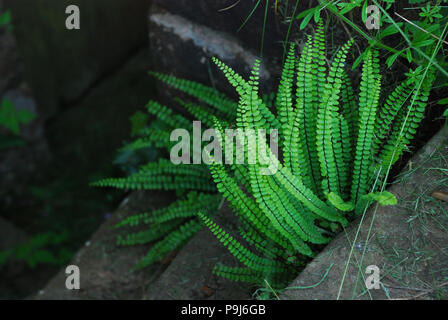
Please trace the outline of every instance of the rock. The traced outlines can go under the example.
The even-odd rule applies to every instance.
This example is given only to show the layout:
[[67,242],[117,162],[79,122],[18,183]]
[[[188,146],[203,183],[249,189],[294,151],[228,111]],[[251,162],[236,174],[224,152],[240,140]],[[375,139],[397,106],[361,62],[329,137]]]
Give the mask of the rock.
[[[149,0],[120,0],[116,1],[102,0],[93,1],[85,0],[63,0],[59,1],[45,0],[5,0],[6,7],[12,10],[14,31],[26,70],[26,76],[31,86],[40,110],[45,117],[53,115],[63,104],[70,104],[84,94],[93,85],[107,75],[139,49],[145,46],[147,42],[147,33],[146,14]],[[67,5],[78,5],[80,10],[81,30],[66,30],[65,21],[68,16],[65,12]]]
[[[100,83],[83,98],[70,108],[52,118],[47,124],[47,134],[50,147],[58,163],[63,163],[73,171],[78,170],[79,174],[87,176],[101,171],[104,166],[111,163],[116,153],[116,149],[120,147],[123,140],[130,139],[131,130],[129,118],[136,110],[142,110],[155,91],[152,79],[147,74],[148,68],[148,51],[143,48],[112,75]],[[85,180],[86,185],[90,182]]]
[[[202,0],[198,1],[178,0],[154,0],[153,2],[165,10],[189,20],[196,24],[202,25],[217,31],[221,31],[236,37],[244,46],[259,55],[261,47],[261,31],[263,26],[265,11],[265,2],[262,1],[243,28],[238,32],[238,30],[256,5],[257,1],[219,0],[212,1]],[[288,27],[288,23],[285,23],[286,17],[278,11],[276,15],[272,2],[270,2],[267,14],[264,44],[264,52],[267,57],[276,58],[283,53],[283,41],[286,37]],[[308,3],[299,1],[296,14],[308,8]],[[291,16],[294,8],[292,4],[288,4],[286,12],[287,17]],[[289,39],[295,39],[297,35],[292,33]],[[282,3],[279,7],[283,8]]]
[[[39,117],[35,101],[31,95],[30,90],[26,82],[22,82],[20,86],[7,90],[0,99],[4,98],[9,100],[13,104],[15,108],[19,110],[23,109],[31,112],[37,117],[28,123],[20,125],[20,138],[24,140],[26,145],[22,146],[12,147],[0,150],[0,175],[2,178],[0,181],[0,198],[3,206],[7,207],[13,204],[17,206],[25,205],[28,197],[24,196],[29,190],[29,186],[32,180],[38,173],[39,168],[48,163],[51,159],[51,155],[45,135],[43,119]],[[1,134],[11,134],[4,129],[0,129]]]
[[[203,1],[189,2],[181,1],[184,5],[175,4],[171,1],[166,2],[154,1],[159,5],[152,5],[148,16],[149,28],[149,38],[154,71],[170,74],[214,87],[232,97],[237,98],[234,88],[230,85],[216,65],[211,61],[212,56],[218,58],[246,78],[249,76],[253,63],[260,55],[258,40],[261,36],[258,28],[254,28],[250,22],[245,31],[252,33],[256,30],[257,35],[252,34],[246,38],[246,32],[236,33],[241,16],[240,11],[224,12],[217,11],[226,1],[207,2]],[[281,72],[281,63],[283,48],[281,41],[273,43],[274,35],[271,42],[266,39],[265,47],[266,53],[262,60],[260,85],[262,94],[271,92],[278,85],[277,81]],[[168,88],[164,85],[158,84],[160,99],[163,103],[173,106],[172,96],[182,96],[179,92]],[[276,34],[276,40],[281,39],[275,31],[274,23],[270,21],[267,29]],[[235,12],[240,13],[237,17],[232,18]],[[296,35],[290,39],[297,39]]]
[[[15,261],[13,262],[8,261],[6,264],[0,264],[0,299],[6,299],[18,293],[17,291],[21,291],[17,283],[11,280],[23,275],[24,269],[24,265]],[[28,241],[28,234],[4,218],[0,217],[0,234],[2,235],[0,238],[0,252],[8,250]]]
[[0,239],[0,251],[8,250],[9,249],[27,241],[29,237],[28,237],[27,233],[20,229],[16,226],[4,218],[0,217],[0,233],[2,236]]
[[[152,64],[155,71],[174,75],[177,77],[199,82],[216,88],[232,97],[236,97],[235,91],[224,77],[221,72],[211,60],[212,56],[218,58],[239,72],[246,75],[250,72],[251,66],[257,57],[253,52],[246,48],[235,38],[229,34],[213,30],[205,26],[196,24],[180,16],[174,15],[168,12],[160,11],[157,7],[153,6],[150,11],[149,18],[149,36]],[[161,83],[157,82],[160,99],[165,104],[172,105],[172,96],[183,96],[180,92],[172,89]],[[263,84],[271,78],[270,72],[265,67],[262,74]]]
[[[446,187],[446,173],[436,169],[446,167],[445,159],[448,152],[447,136],[448,128],[444,128],[419,152],[409,161],[409,168],[403,171],[396,182],[388,189],[399,198],[399,205],[379,207],[375,212],[375,206],[369,209],[364,218],[359,218],[340,234],[303,270],[289,287],[303,287],[299,289],[290,289],[282,291],[281,299],[337,299],[339,294],[339,299],[381,299],[448,298],[446,282],[448,260],[444,252],[448,238],[446,231],[448,227],[448,203],[431,199],[431,191]],[[379,267],[381,283],[380,289],[366,290],[365,279],[372,273],[366,274],[366,266],[375,265]],[[345,272],[352,248],[353,250],[349,266]],[[355,241],[355,236],[359,227],[359,233]]]
[[[189,300],[218,299],[241,300],[251,299],[250,286],[246,284],[231,281],[212,274],[212,269],[218,262],[225,265],[234,266],[239,262],[229,252],[217,239],[208,228],[203,228],[184,246],[158,280],[148,287],[148,292],[147,299],[154,300]],[[234,215],[231,209],[225,204],[212,219],[217,223],[226,228],[232,225],[231,219]]]
[[120,206],[110,217],[92,236],[75,255],[70,263],[79,267],[80,271],[80,290],[68,290],[65,285],[66,276],[64,268],[43,288],[29,298],[34,299],[75,299],[141,299],[145,297],[146,286],[162,271],[162,266],[156,264],[148,269],[132,272],[131,270],[150,248],[150,244],[138,246],[116,247],[116,239],[118,232],[113,226],[127,216],[133,214],[162,207],[169,203],[170,194],[161,192],[134,192],[125,199]]

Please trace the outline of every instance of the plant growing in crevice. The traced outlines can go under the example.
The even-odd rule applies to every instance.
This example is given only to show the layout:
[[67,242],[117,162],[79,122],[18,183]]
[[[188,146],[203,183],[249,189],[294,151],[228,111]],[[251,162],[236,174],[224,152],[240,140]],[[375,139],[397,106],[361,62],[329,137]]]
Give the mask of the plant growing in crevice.
[[[328,67],[325,58],[325,37],[323,27],[320,23],[314,37],[309,36],[300,58],[296,58],[294,44],[290,47],[283,70],[280,85],[272,103],[267,94],[261,98],[258,91],[259,65],[257,61],[248,82],[219,60],[214,61],[237,91],[239,98],[238,104],[214,89],[194,82],[157,73],[150,73],[167,84],[194,97],[199,101],[177,100],[194,118],[222,133],[225,127],[231,126],[242,129],[264,129],[270,134],[272,129],[278,129],[282,152],[278,158],[265,146],[268,153],[265,157],[279,169],[271,175],[262,175],[259,170],[264,164],[226,165],[212,161],[208,169],[204,164],[173,164],[165,158],[144,165],[128,177],[103,179],[92,185],[125,189],[168,190],[176,191],[178,200],[166,208],[131,216],[119,223],[116,227],[148,225],[148,229],[118,237],[118,245],[131,245],[158,241],[137,266],[142,267],[161,260],[172,251],[181,247],[201,226],[200,219],[244,266],[236,267],[217,265],[213,272],[229,279],[262,284],[267,281],[274,288],[281,288],[288,284],[308,257],[313,257],[321,246],[329,241],[336,232],[352,218],[361,213],[375,200],[384,205],[396,204],[396,199],[391,193],[378,191],[381,180],[386,176],[390,167],[406,149],[422,119],[435,73],[432,67],[414,69],[387,97],[381,97],[381,79],[377,54],[373,49],[365,54],[359,90],[354,90],[345,66],[346,56],[353,41],[347,42],[337,53]],[[144,148],[156,148],[167,151],[175,144],[169,139],[172,129],[192,127],[189,119],[154,101],[149,101],[147,111],[158,118],[148,126],[142,126],[138,131],[139,138],[126,146],[123,150],[136,150]],[[215,223],[212,216],[223,196],[228,200],[239,220],[240,241]],[[246,159],[256,151],[243,141]]]
[[[216,161],[209,166],[218,189],[231,204],[241,223],[240,235],[247,243],[246,247],[218,225],[206,214],[200,212],[199,216],[215,235],[245,267],[216,266],[214,271],[219,275],[232,279],[262,284],[266,281],[274,288],[282,288],[294,277],[304,258],[316,255],[318,246],[327,243],[336,231],[347,224],[348,219],[360,214],[375,200],[384,205],[396,204],[396,199],[390,192],[379,192],[379,183],[386,175],[390,167],[406,149],[423,117],[427,99],[434,79],[434,68],[416,68],[386,97],[381,97],[381,78],[376,50],[369,51],[364,58],[359,90],[354,91],[345,66],[346,55],[354,40],[349,41],[341,47],[328,67],[325,58],[325,37],[321,22],[314,37],[309,36],[300,58],[296,58],[294,44],[289,49],[275,101],[275,114],[267,107],[259,96],[259,63],[256,62],[248,81],[220,61],[214,61],[237,91],[239,96],[235,126],[241,129],[267,130],[278,129],[283,153],[277,158],[257,136],[256,148],[242,140],[247,159],[261,147],[269,153],[265,156],[276,169],[271,175],[260,174],[260,168],[265,168],[264,161],[251,164],[229,166]],[[224,124],[215,116],[215,127],[218,132],[223,132]]]
[[0,134],[0,150],[13,147],[17,147],[26,145],[27,141],[20,136],[20,126],[26,124],[30,122],[35,118],[35,114],[27,110],[23,109],[18,109],[14,106],[12,102],[5,98],[0,101],[0,128],[5,129],[9,134]]

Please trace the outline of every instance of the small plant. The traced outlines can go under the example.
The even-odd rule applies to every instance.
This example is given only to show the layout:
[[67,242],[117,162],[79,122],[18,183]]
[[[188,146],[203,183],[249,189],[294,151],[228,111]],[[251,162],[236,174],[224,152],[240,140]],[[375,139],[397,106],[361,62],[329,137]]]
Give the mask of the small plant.
[[31,121],[35,118],[35,114],[27,110],[19,110],[7,99],[2,99],[0,106],[0,128],[3,127],[4,129],[13,134],[0,134],[0,150],[3,149],[16,146],[23,146],[27,142],[20,137],[20,125],[29,123]]
[[9,31],[13,30],[12,29],[11,20],[11,12],[8,10],[4,11],[6,12],[0,13],[0,28],[4,27]]
[[[385,99],[380,99],[381,83],[378,58],[375,50],[370,51],[364,60],[359,92],[354,91],[345,68],[346,55],[353,41],[346,43],[338,52],[328,69],[324,56],[325,48],[323,25],[319,24],[315,36],[308,38],[300,59],[295,58],[295,46],[291,45],[283,71],[280,85],[274,100],[270,94],[260,98],[258,91],[258,76],[259,62],[255,64],[251,77],[248,82],[218,59],[213,60],[238,92],[240,99],[237,104],[214,89],[194,82],[156,73],[150,73],[163,82],[196,98],[207,105],[175,99],[197,119],[221,132],[229,125],[244,129],[279,129],[282,152],[278,158],[268,151],[269,160],[276,163],[278,171],[270,175],[259,175],[260,163],[252,165],[226,165],[212,162],[209,169],[204,165],[171,164],[166,158],[141,166],[136,173],[124,178],[109,178],[98,181],[93,185],[126,189],[175,190],[179,199],[168,207],[125,218],[117,227],[148,224],[148,229],[118,237],[118,245],[132,245],[159,240],[136,267],[144,267],[162,258],[185,243],[201,226],[195,213],[245,267],[216,266],[214,273],[235,280],[264,284],[267,280],[273,288],[282,288],[293,278],[306,259],[315,255],[320,245],[327,243],[351,218],[363,212],[374,200],[383,205],[396,204],[396,199],[391,193],[378,191],[381,181],[412,139],[423,116],[428,96],[434,77],[434,71],[431,67],[414,69]],[[190,120],[151,100],[146,107],[149,113],[157,116],[157,120],[137,130],[140,137],[125,147],[126,151],[154,147],[168,151],[174,145],[170,140],[170,132],[176,128],[190,128]],[[212,221],[210,214],[214,213],[221,199],[216,190],[226,198],[239,218],[240,237],[247,243],[246,247]],[[246,156],[253,152],[247,143],[243,143]]]
[[43,264],[61,267],[70,261],[73,254],[64,248],[59,248],[61,244],[66,243],[68,239],[68,235],[65,233],[46,232],[37,234],[31,238],[28,242],[23,243],[13,248],[4,251],[0,251],[0,266],[12,260],[21,261],[25,262],[30,268],[34,268],[39,265]]

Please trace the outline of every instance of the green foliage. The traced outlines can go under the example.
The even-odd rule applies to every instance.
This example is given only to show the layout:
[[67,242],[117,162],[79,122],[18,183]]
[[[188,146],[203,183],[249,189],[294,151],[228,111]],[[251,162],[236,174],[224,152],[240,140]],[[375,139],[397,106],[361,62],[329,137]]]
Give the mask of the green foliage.
[[18,245],[15,247],[4,251],[0,251],[0,266],[12,260],[21,261],[25,262],[29,267],[34,268],[38,265],[42,264],[53,265],[60,267],[69,262],[72,256],[72,253],[63,248],[58,249],[58,245],[67,242],[69,236],[65,233],[59,234],[52,232],[45,232],[33,236],[28,242]]
[[22,146],[26,144],[26,141],[19,137],[20,131],[20,125],[29,123],[31,121],[35,118],[35,114],[27,110],[17,109],[12,103],[12,102],[6,99],[2,99],[0,106],[0,127],[3,127],[13,135],[6,135],[0,134],[0,149],[2,149],[17,146]]
[[146,127],[147,124],[149,119],[149,115],[140,111],[135,112],[130,118],[131,124],[131,136],[135,136],[137,134]]
[[16,109],[12,103],[6,99],[2,99],[0,106],[0,125],[9,130],[15,134],[19,134],[20,130],[20,124],[25,124],[31,122],[35,118],[35,114],[27,110],[20,110]]
[[[445,98],[440,100],[439,99],[438,104],[444,105],[447,105],[448,103],[448,98]],[[446,109],[443,114],[442,116],[448,118],[448,109]]]
[[[361,81],[357,92],[353,91],[345,66],[346,57],[353,40],[349,41],[341,47],[327,68],[325,60],[325,44],[323,26],[320,22],[314,37],[309,36],[300,58],[296,59],[294,44],[289,48],[275,102],[276,114],[272,113],[259,96],[258,88],[259,76],[259,62],[255,63],[249,80],[245,80],[233,70],[214,58],[215,62],[239,94],[237,117],[233,125],[240,129],[279,129],[281,155],[277,158],[262,139],[257,138],[256,147],[244,141],[239,141],[245,148],[246,160],[261,148],[267,151],[266,159],[277,169],[265,174],[260,170],[267,169],[260,158],[255,164],[229,165],[213,162],[209,167],[218,190],[230,203],[240,221],[240,241],[233,237],[207,215],[200,212],[199,216],[204,223],[245,267],[241,268],[219,266],[214,270],[217,274],[236,280],[261,283],[264,278],[275,288],[280,288],[295,276],[295,272],[306,256],[314,257],[317,246],[328,242],[338,225],[346,225],[348,219],[363,212],[374,200],[381,205],[396,205],[396,197],[388,192],[380,192],[374,178],[381,179],[410,143],[423,116],[426,103],[434,77],[433,69],[418,68],[409,73],[404,81],[384,99],[386,103],[380,105],[381,81],[378,56],[375,50],[369,50],[363,61]],[[215,119],[215,129],[223,131],[220,121]]]
[[0,14],[0,28],[4,27],[9,31],[11,31],[12,27],[11,20],[11,14],[10,10],[6,10],[6,11]]
[[[365,51],[360,54],[354,63],[353,68],[357,67],[371,49],[378,48],[387,50],[390,54],[385,63],[390,67],[399,56],[406,59],[411,63],[422,65],[428,63],[430,54],[434,49],[434,45],[439,38],[443,38],[443,27],[446,23],[448,8],[441,3],[447,1],[409,0],[405,12],[396,12],[405,19],[396,15],[395,0],[388,0],[381,3],[377,1],[355,0],[349,2],[325,0],[319,0],[317,5],[298,14],[295,19],[301,20],[300,29],[305,28],[313,18],[316,23],[320,20],[322,10],[326,10],[334,16],[341,20],[369,42]],[[367,5],[375,5],[380,8],[379,23],[380,28],[376,30],[368,30],[357,25],[352,16],[361,16],[362,24],[367,22]],[[392,47],[387,44],[389,39],[384,39],[393,35],[400,35],[404,41],[399,42]],[[439,55],[434,63],[442,71],[446,63],[444,55]],[[419,19],[411,20],[406,12],[419,11]],[[443,75],[448,76],[446,70]]]
[[[191,135],[192,123],[190,119],[155,101],[149,101],[146,108],[147,113],[139,112],[131,116],[132,130],[132,136],[135,140],[122,147],[116,162],[123,166],[134,157],[136,152],[142,151],[159,156],[159,160],[137,165],[133,168],[128,168],[129,175],[124,177],[105,178],[92,183],[95,187],[110,187],[129,190],[164,190],[175,191],[178,196],[176,200],[167,207],[152,211],[129,216],[118,224],[116,228],[141,228],[136,231],[127,231],[117,236],[117,245],[128,246],[149,243],[154,243],[152,247],[147,254],[138,264],[135,268],[141,268],[162,260],[172,252],[183,246],[202,226],[196,214],[198,210],[211,213],[216,211],[222,197],[217,192],[209,170],[205,165],[185,164],[173,165],[166,156],[174,144],[170,139],[171,131],[177,128],[189,129]],[[195,99],[191,101],[175,100],[195,119],[200,120],[211,125],[213,114],[227,121],[232,121],[235,117],[236,103],[215,89],[191,81],[157,73],[150,72],[151,75],[170,86],[189,95]]]
[[126,246],[142,244],[155,242],[148,252],[134,268],[142,268],[148,266],[153,263],[161,261],[172,252],[183,246],[202,226],[196,216],[198,210],[213,212],[217,209],[220,197],[216,194],[206,194],[193,191],[188,193],[186,197],[181,197],[167,207],[158,209],[153,211],[129,216],[116,225],[115,228],[146,226],[146,228],[140,231],[129,233],[123,236],[119,235],[117,239],[117,245]]
[[[353,217],[360,214],[375,200],[381,205],[394,205],[396,198],[388,192],[380,192],[378,180],[384,179],[390,167],[406,149],[412,139],[423,116],[435,73],[432,67],[414,69],[387,97],[381,97],[381,77],[377,51],[372,48],[366,52],[362,64],[361,83],[354,91],[345,64],[353,39],[343,45],[327,66],[324,27],[320,22],[313,38],[309,36],[299,59],[292,43],[286,57],[277,93],[261,96],[258,89],[260,62],[255,63],[248,81],[218,59],[212,59],[239,95],[238,104],[212,88],[190,81],[156,73],[150,73],[163,82],[193,97],[194,101],[175,100],[190,114],[222,133],[225,127],[247,130],[264,130],[272,137],[278,129],[281,151],[278,158],[262,139],[257,135],[255,147],[246,140],[237,142],[244,148],[245,165],[223,164],[210,157],[211,163],[208,168],[204,165],[173,164],[164,158],[141,166],[135,173],[127,177],[102,179],[92,185],[125,189],[176,190],[180,198],[168,207],[135,215],[124,219],[117,227],[143,227],[143,230],[118,237],[118,245],[133,245],[157,241],[137,267],[143,267],[162,259],[181,246],[200,228],[200,219],[244,267],[217,266],[214,273],[232,279],[260,284],[266,280],[275,288],[281,288],[295,276],[298,269],[310,257]],[[189,119],[154,101],[149,101],[147,111],[158,119],[136,130],[137,139],[122,149],[158,148],[169,152],[172,143],[168,140],[172,129],[191,127]],[[217,209],[220,197],[216,191],[226,198],[238,218],[239,235],[235,237],[214,222],[211,214]],[[253,156],[261,149],[267,152],[259,158]],[[228,160],[230,151],[224,148],[224,155]],[[258,160],[254,165],[248,158]]]

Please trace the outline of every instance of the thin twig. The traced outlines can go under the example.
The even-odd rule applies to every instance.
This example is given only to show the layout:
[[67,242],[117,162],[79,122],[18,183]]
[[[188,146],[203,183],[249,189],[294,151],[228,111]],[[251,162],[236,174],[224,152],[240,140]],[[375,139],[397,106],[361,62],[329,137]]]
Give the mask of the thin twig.
[[228,10],[234,7],[239,4],[241,0],[238,0],[238,1],[231,5],[225,8],[217,10],[219,11],[217,12],[220,12]]

